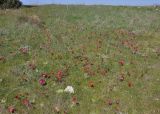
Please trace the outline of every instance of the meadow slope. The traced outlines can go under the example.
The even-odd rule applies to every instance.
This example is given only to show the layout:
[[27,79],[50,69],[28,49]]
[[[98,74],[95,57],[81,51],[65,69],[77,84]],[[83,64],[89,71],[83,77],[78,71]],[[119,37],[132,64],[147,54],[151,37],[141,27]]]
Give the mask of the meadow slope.
[[[29,7],[31,8],[24,7],[17,10],[0,10],[0,113],[3,114],[13,113],[20,114],[81,114],[156,114],[160,113],[160,7],[123,7],[101,6],[70,6],[67,8],[66,6],[50,5],[49,6]],[[65,92],[64,89],[68,86],[72,86],[74,90],[74,93]]]

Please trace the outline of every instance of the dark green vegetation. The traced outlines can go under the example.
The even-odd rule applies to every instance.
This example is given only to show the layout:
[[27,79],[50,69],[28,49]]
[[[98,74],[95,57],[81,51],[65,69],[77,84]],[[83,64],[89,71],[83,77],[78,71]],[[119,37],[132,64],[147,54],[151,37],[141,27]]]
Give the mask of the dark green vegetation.
[[[3,114],[10,112],[14,112],[20,114],[55,114],[59,112],[61,114],[156,114],[160,113],[160,55],[160,7],[122,7],[100,6],[69,6],[68,11],[65,6],[52,6],[45,6],[28,8],[24,8],[17,10],[0,11],[0,112]],[[67,93],[63,91],[68,85],[73,86],[75,93],[73,94]],[[42,78],[41,82],[38,81]]]
[[22,2],[18,0],[0,0],[0,9],[4,9],[13,8],[18,8],[22,6]]

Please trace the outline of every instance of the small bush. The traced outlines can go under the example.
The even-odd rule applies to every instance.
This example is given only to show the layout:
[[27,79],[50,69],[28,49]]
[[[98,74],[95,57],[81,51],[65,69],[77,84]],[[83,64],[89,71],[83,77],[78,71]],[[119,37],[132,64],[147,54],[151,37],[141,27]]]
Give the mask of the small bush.
[[18,8],[22,6],[22,2],[18,0],[0,0],[0,9],[5,9],[14,8]]

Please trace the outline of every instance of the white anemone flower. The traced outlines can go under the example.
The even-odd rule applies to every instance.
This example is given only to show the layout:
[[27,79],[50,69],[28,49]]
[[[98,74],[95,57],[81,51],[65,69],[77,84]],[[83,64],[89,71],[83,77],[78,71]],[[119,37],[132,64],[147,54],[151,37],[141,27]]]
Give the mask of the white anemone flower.
[[71,86],[67,86],[64,91],[68,93],[74,93],[74,88]]

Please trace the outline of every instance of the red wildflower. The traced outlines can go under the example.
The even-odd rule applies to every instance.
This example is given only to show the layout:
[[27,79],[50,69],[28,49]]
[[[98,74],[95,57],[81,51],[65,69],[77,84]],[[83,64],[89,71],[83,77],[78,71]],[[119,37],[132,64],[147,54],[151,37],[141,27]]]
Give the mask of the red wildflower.
[[111,99],[108,100],[108,105],[112,105],[113,103]]
[[88,84],[88,86],[93,88],[94,86],[94,82],[93,81],[89,81]]
[[21,48],[20,47],[20,52],[23,54],[28,54],[29,50],[29,48],[25,47]]
[[56,77],[58,81],[62,81],[63,74],[62,70],[59,70],[57,74],[56,73]]
[[15,99],[20,100],[20,98],[17,94],[15,97]]
[[125,61],[124,60],[120,60],[119,63],[122,67],[125,63]]
[[23,99],[22,102],[22,104],[28,107],[30,106],[30,103],[28,99]]
[[9,106],[8,109],[9,114],[10,113],[14,113],[15,112],[15,108],[13,106]]
[[42,86],[46,85],[46,81],[44,79],[40,79],[39,82]]
[[77,104],[77,97],[75,96],[72,97],[72,102],[73,104]]
[[133,86],[132,82],[128,82],[128,87],[132,87]]

